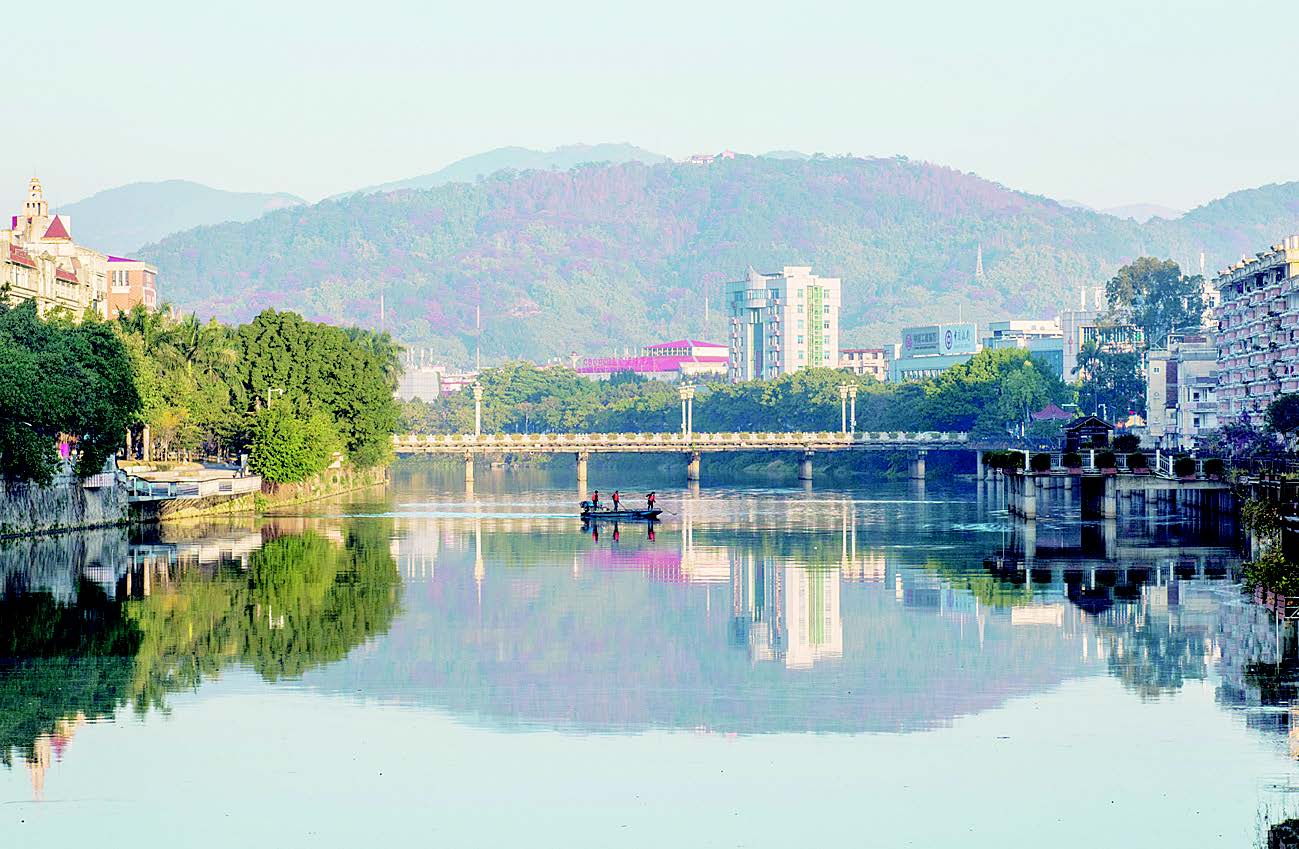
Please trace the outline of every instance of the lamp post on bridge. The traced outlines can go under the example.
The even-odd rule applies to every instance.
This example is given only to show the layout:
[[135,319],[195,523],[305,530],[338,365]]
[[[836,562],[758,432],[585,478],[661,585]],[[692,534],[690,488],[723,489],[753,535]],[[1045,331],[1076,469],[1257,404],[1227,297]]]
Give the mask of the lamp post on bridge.
[[686,384],[680,385],[678,392],[682,405],[682,435],[687,438],[692,437],[693,427],[693,400],[695,392],[694,384]]
[[847,401],[849,388],[847,384],[839,384],[838,389],[841,400],[841,433],[847,433]]
[[850,407],[849,420],[849,432],[854,435],[857,423],[855,410],[856,400],[858,392],[858,388],[855,384],[848,387],[848,394]]
[[475,438],[481,437],[483,387],[479,382],[475,381],[472,385],[472,391],[475,404]]

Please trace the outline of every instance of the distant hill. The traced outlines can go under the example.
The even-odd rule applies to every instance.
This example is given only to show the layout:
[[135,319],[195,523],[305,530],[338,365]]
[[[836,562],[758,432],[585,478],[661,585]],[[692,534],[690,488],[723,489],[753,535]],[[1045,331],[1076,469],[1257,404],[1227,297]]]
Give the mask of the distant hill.
[[[625,143],[607,143],[592,145],[577,144],[559,147],[548,151],[535,150],[521,147],[505,147],[466,157],[432,173],[355,190],[362,193],[389,191],[404,189],[427,189],[454,182],[473,182],[502,170],[551,170],[566,171],[576,166],[591,163],[613,163],[637,162],[652,164],[669,161],[668,157]],[[347,192],[335,197],[341,197],[357,192]]]
[[135,253],[140,247],[170,234],[209,224],[249,221],[270,211],[304,203],[302,199],[286,193],[267,194],[224,191],[186,180],[170,180],[158,182],[138,182],[103,191],[77,202],[59,206],[57,212],[70,216],[76,241],[95,249],[119,255]]
[[773,159],[781,159],[804,160],[810,159],[811,155],[794,150],[775,150],[762,154],[763,157]]
[[[1299,184],[1269,186],[1228,196],[1171,221],[1155,218],[1147,224],[1063,205],[941,166],[907,160],[832,157],[795,160],[740,156],[705,166],[673,163],[601,165],[564,172],[527,171],[418,191],[353,196],[271,213],[254,223],[210,226],[169,237],[143,252],[161,268],[165,297],[182,307],[226,319],[245,319],[267,306],[297,310],[314,319],[379,327],[379,292],[388,306],[382,324],[407,343],[433,348],[452,361],[468,362],[475,344],[474,305],[482,303],[484,358],[604,353],[671,337],[727,339],[722,297],[725,281],[741,278],[749,264],[766,271],[800,263],[844,280],[843,344],[894,342],[900,324],[1047,316],[1076,301],[1079,287],[1099,285],[1124,262],[1143,254],[1170,256],[1191,272],[1205,250],[1210,271],[1273,243],[1299,223]],[[981,244],[986,275],[974,278],[975,253]]]
[[1139,203],[1105,208],[1099,211],[1121,218],[1128,218],[1143,223],[1155,218],[1160,218],[1172,220],[1181,216],[1185,211],[1156,204]]

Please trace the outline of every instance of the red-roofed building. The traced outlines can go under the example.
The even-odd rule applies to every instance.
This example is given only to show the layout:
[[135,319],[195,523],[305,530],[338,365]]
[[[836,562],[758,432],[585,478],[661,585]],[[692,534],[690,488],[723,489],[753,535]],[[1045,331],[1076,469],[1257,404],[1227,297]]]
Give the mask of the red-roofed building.
[[41,315],[52,309],[64,309],[77,318],[90,309],[105,318],[140,303],[152,309],[157,307],[156,269],[147,263],[110,256],[73,242],[71,219],[65,215],[51,215],[39,178],[32,178],[21,214],[12,216],[8,230],[0,230],[0,244],[8,245],[8,253],[0,253],[0,285],[7,284],[10,301],[34,300]]

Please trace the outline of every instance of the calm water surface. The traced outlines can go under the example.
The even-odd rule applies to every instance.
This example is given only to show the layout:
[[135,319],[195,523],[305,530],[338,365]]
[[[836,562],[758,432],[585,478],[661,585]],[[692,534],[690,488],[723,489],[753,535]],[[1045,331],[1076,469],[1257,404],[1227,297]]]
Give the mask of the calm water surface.
[[634,493],[655,485],[670,515],[652,534],[643,524],[583,530],[571,515],[576,493],[561,477],[484,471],[472,495],[454,477],[420,469],[397,472],[392,487],[267,520],[171,526],[141,537],[112,530],[0,547],[0,846],[321,846],[792,847],[824,842],[856,846],[1253,846],[1264,821],[1299,813],[1299,721],[1292,739],[1293,661],[1278,663],[1277,635],[1266,615],[1240,599],[1230,534],[1152,509],[1104,526],[1056,517],[1016,526],[992,493],[971,482],[883,485],[872,489],[672,488],[657,480],[618,480]]

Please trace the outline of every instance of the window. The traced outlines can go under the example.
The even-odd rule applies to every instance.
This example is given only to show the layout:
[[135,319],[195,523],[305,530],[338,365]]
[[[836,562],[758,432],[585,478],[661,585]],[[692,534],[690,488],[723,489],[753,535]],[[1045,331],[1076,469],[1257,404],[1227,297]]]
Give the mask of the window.
[[797,312],[801,315],[804,311],[804,305],[802,304],[798,304],[797,307]]
[[800,319],[797,321],[797,325],[798,329],[803,329],[804,327],[804,320]]
[[797,294],[799,299],[803,299],[804,295],[804,291],[801,287],[797,290]]
[[828,322],[823,322],[823,329],[827,329],[827,331],[830,327],[830,323],[827,321]]
[[797,341],[800,345],[804,343],[804,336],[802,335],[798,335],[797,337]]

